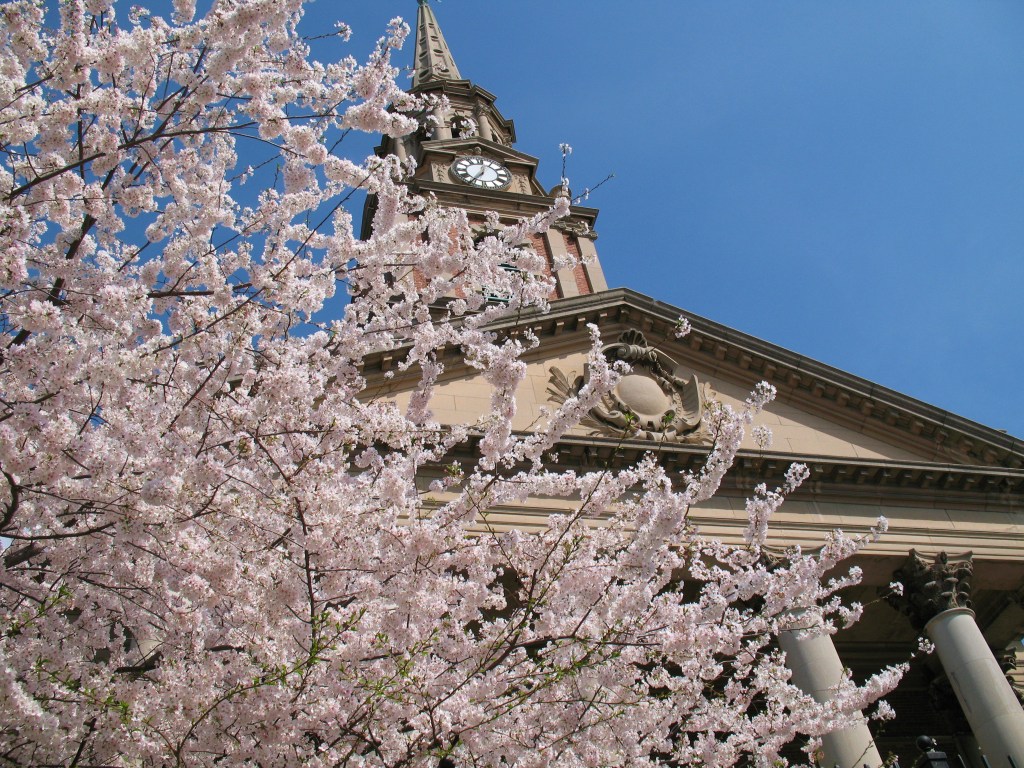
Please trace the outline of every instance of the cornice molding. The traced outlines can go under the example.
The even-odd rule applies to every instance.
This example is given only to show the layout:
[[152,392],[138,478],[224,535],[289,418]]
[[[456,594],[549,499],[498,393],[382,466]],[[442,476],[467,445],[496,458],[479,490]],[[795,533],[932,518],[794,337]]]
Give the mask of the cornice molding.
[[[748,493],[754,483],[778,484],[790,465],[795,462],[805,463],[812,470],[809,480],[791,496],[796,499],[828,496],[871,499],[884,492],[887,502],[966,504],[988,507],[1010,507],[1019,509],[1024,499],[1024,471],[926,462],[903,462],[765,452],[741,451],[727,477],[724,488]],[[584,436],[565,436],[556,449],[560,464],[577,468],[623,467],[634,463],[653,450],[649,441],[630,441]],[[707,453],[707,447],[682,445],[660,445],[656,448],[659,461],[670,471],[681,474],[700,470]]]
[[457,80],[432,80],[420,85],[416,85],[409,88],[409,92],[415,94],[431,92],[442,92],[448,95],[470,96],[479,98],[492,105],[497,99],[495,94],[467,79],[459,79]]
[[540,161],[535,157],[498,142],[485,139],[479,136],[470,136],[463,138],[439,139],[421,142],[422,156],[437,155],[452,159],[468,150],[474,154],[484,152],[489,153],[501,158],[505,161],[520,164],[535,169]]
[[[499,214],[518,215],[538,213],[548,210],[554,203],[555,198],[551,197],[498,190],[484,190],[470,187],[466,185],[422,179],[411,179],[408,185],[410,189],[419,194],[431,193],[443,204],[448,204],[465,209],[483,212],[493,210]],[[598,216],[598,209],[581,206],[572,206],[569,213],[572,218],[583,219],[590,223],[595,222]]]
[[[811,470],[811,477],[789,497],[794,500],[843,503],[901,505],[932,509],[945,508],[969,509],[1000,512],[1018,512],[1024,505],[1024,471],[918,462],[903,462],[741,451],[722,482],[722,495],[745,498],[757,483],[779,485],[790,465],[795,462],[805,463]],[[551,450],[551,469],[583,471],[624,468],[633,465],[654,451],[658,460],[671,474],[679,476],[699,471],[707,455],[707,446],[680,444],[663,444],[656,446],[645,440],[622,440],[598,436],[566,435]],[[476,439],[472,438],[452,452],[447,459],[471,466],[477,460]]]

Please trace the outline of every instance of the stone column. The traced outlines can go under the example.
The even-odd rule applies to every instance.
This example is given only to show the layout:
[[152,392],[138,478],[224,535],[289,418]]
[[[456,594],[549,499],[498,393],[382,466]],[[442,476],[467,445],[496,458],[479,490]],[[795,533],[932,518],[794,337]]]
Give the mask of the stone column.
[[[779,637],[780,646],[786,654],[787,665],[792,671],[791,682],[820,702],[830,699],[831,691],[843,678],[844,668],[830,635],[826,634],[812,635],[792,631],[782,633]],[[879,768],[884,763],[876,747],[863,715],[858,712],[852,714],[855,724],[822,737],[823,768],[859,768]]]
[[397,137],[393,140],[394,152],[403,163],[407,160],[408,154],[406,147],[406,137]]
[[478,132],[481,138],[488,141],[494,140],[489,117],[482,108],[475,111],[475,118],[477,122]]
[[894,576],[904,584],[905,594],[898,604],[919,630],[923,629],[934,644],[940,661],[982,752],[991,768],[1024,768],[1024,712],[978,626],[969,601],[970,584],[968,580],[974,571],[970,552],[951,558],[943,551],[932,561],[912,550],[908,561]]
[[431,112],[436,119],[436,123],[433,124],[433,138],[439,140],[451,139],[452,135],[450,126],[448,122],[448,116],[440,108],[436,108]]

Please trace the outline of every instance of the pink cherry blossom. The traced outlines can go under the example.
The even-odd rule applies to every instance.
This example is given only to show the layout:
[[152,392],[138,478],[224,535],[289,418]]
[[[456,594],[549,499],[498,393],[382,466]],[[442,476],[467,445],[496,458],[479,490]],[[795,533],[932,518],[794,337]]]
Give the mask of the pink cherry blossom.
[[[703,470],[681,478],[651,455],[626,468],[563,469],[552,457],[560,442],[626,371],[604,359],[599,331],[592,327],[588,384],[523,435],[511,428],[535,335],[497,333],[494,321],[545,310],[553,286],[528,243],[570,211],[564,196],[545,213],[517,222],[487,217],[488,237],[475,242],[466,211],[444,209],[405,186],[414,165],[395,157],[345,158],[339,138],[349,129],[404,135],[416,130],[436,103],[401,91],[391,57],[410,32],[404,21],[392,21],[370,61],[313,62],[299,32],[301,0],[174,0],[171,16],[99,0],[65,0],[51,19],[37,2],[18,0],[0,6],[0,323],[0,754],[15,765],[433,766],[447,756],[457,765],[543,766],[779,764],[782,747],[826,733],[897,685],[900,669],[885,670],[862,686],[841,680],[831,701],[821,705],[792,685],[774,637],[793,628],[795,607],[826,633],[860,614],[834,597],[857,576],[823,578],[870,539],[833,535],[814,556],[794,551],[775,569],[761,557],[771,515],[809,473],[797,465],[772,489],[753,489],[746,546],[728,546],[693,529],[688,511],[716,491],[773,387],[762,383],[743,407],[714,409],[706,426],[715,437]],[[436,420],[433,406],[439,381],[468,367],[491,391],[484,414],[453,425]],[[501,516],[538,497],[555,500],[565,512],[537,518],[532,531],[509,529]],[[373,235],[360,241],[346,204],[357,190],[374,195]],[[509,297],[507,303],[485,303],[484,286]]]

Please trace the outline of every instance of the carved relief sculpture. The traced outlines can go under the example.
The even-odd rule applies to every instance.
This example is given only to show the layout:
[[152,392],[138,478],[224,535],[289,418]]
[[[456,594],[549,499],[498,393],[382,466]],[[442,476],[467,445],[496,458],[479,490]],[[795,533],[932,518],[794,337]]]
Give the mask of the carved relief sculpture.
[[[681,442],[699,442],[707,439],[702,426],[706,397],[695,374],[689,375],[669,356],[649,344],[643,334],[635,329],[621,334],[616,342],[605,346],[602,351],[610,362],[621,361],[627,363],[631,369],[589,414],[590,418],[582,422],[596,433],[614,436],[628,435],[635,438]],[[589,370],[572,380],[556,366],[550,369],[549,393],[560,402],[577,395],[588,380]]]

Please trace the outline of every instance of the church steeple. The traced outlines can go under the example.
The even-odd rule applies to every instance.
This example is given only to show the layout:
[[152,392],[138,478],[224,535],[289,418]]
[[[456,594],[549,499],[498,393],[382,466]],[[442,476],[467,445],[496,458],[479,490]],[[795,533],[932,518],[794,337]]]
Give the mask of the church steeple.
[[[424,109],[418,116],[422,128],[416,133],[399,138],[385,137],[377,150],[380,155],[394,153],[416,169],[406,183],[416,192],[434,198],[439,204],[466,210],[472,226],[483,228],[487,212],[496,212],[505,223],[549,209],[561,187],[542,185],[537,175],[538,159],[514,148],[517,135],[512,120],[505,118],[495,105],[496,96],[461,75],[428,0],[419,0],[412,92],[424,97]],[[556,223],[549,232],[535,237],[532,246],[544,256],[556,284],[551,299],[565,298],[608,289],[594,248],[596,209],[573,205],[570,216]],[[377,201],[371,194],[364,209],[363,236],[369,235]],[[561,266],[570,257],[582,261],[573,268]]]
[[434,14],[427,0],[419,0],[415,49],[415,68],[413,78],[413,89],[420,87],[431,81],[446,80],[458,80],[462,79],[453,57]]

